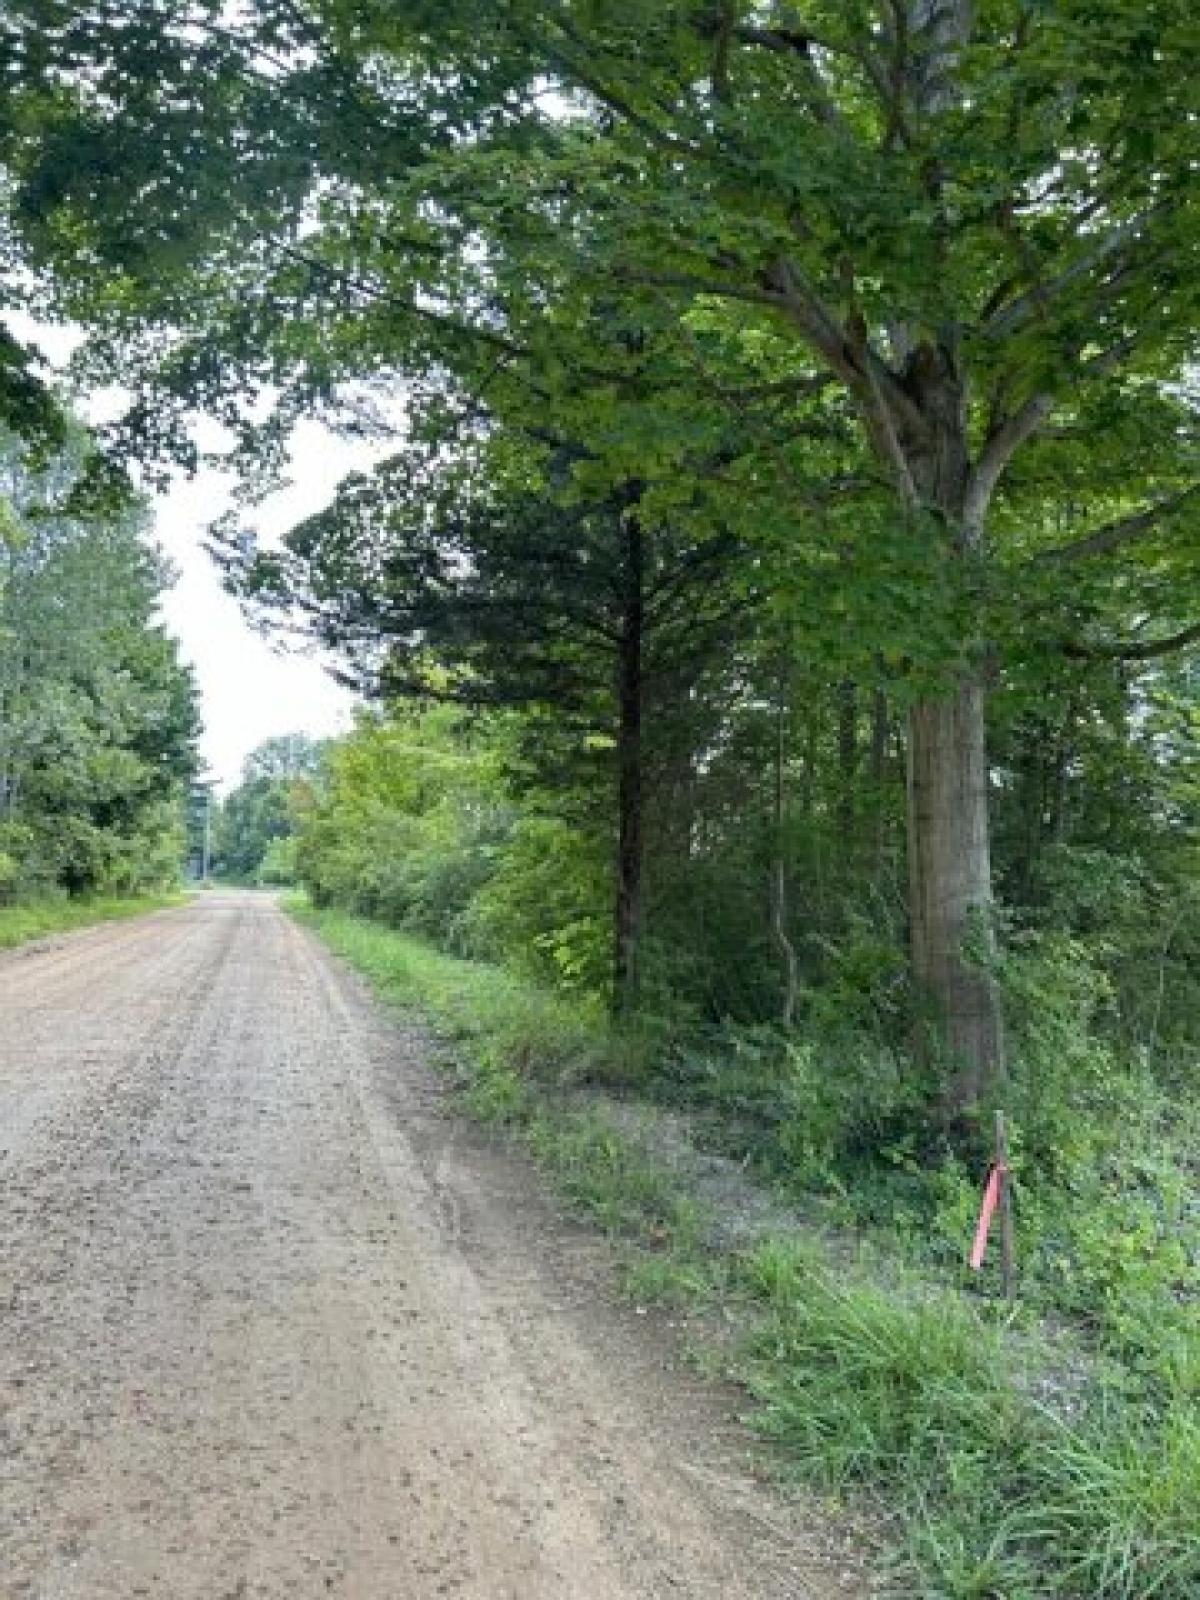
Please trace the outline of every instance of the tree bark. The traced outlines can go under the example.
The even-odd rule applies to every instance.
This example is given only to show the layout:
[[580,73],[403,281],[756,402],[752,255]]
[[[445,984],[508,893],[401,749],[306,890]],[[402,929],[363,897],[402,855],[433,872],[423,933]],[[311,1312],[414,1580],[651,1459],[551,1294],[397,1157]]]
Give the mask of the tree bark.
[[786,733],[787,713],[790,706],[790,687],[785,670],[781,672],[776,709],[772,815],[774,850],[771,877],[771,934],[783,966],[784,988],[781,1006],[781,1023],[784,1028],[793,1027],[799,992],[799,971],[796,950],[787,930],[788,914],[786,860],[787,831],[786,826]]
[[856,785],[858,761],[857,727],[858,709],[856,684],[850,680],[844,680],[837,686],[837,733],[839,784],[838,807],[838,826],[843,849],[848,855],[855,849]]
[[886,692],[880,687],[875,687],[872,699],[870,758],[871,792],[875,815],[873,853],[873,868],[877,879],[881,875],[887,851],[887,827],[888,821],[885,789],[889,738],[891,734],[891,720]]
[[[943,1118],[949,1127],[971,1126],[1005,1075],[1005,1042],[999,994],[987,962],[993,947],[988,780],[985,740],[985,691],[982,665],[966,669],[944,692],[923,697],[909,711],[906,761],[911,960],[914,982],[923,1012],[924,1054],[939,1064]],[[908,443],[911,482],[917,493],[916,509],[931,521],[930,536],[944,540],[944,559],[951,563],[978,558],[983,548],[989,489],[980,462],[972,467],[969,448],[967,390],[954,340],[915,347],[906,370],[925,425]],[[963,644],[982,663],[985,639],[973,626]],[[997,451],[987,473],[999,472]]]
[[646,564],[645,532],[636,512],[628,512],[623,520],[622,611],[618,659],[617,710],[618,825],[613,964],[613,1012],[618,1016],[629,1014],[636,1005],[639,977],[639,949],[642,917],[644,776],[642,734],[644,691],[645,568]]
[[960,682],[950,693],[917,701],[909,713],[907,751],[908,827],[912,971],[932,1029],[933,1052],[944,1060],[943,1105],[948,1121],[970,1121],[1004,1076],[1005,1056],[1002,1016],[993,976],[964,948],[970,940],[980,940],[984,957],[992,949],[990,849],[984,723],[985,698],[982,685],[975,679]]

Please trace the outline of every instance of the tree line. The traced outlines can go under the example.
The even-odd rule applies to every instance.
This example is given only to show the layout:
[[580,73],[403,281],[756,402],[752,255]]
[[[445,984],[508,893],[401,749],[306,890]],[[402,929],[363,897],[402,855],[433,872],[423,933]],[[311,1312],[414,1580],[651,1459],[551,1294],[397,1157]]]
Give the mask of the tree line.
[[60,894],[134,894],[177,881],[186,851],[185,796],[196,769],[199,722],[193,680],[156,614],[169,571],[148,540],[146,511],[133,499],[73,507],[71,498],[85,476],[89,444],[81,430],[63,430],[62,443],[50,453],[33,450],[11,434],[0,435],[0,903]]
[[299,732],[267,739],[246,757],[238,782],[218,800],[210,821],[210,871],[223,881],[258,885],[289,884],[296,882],[295,834],[323,750],[320,743]]

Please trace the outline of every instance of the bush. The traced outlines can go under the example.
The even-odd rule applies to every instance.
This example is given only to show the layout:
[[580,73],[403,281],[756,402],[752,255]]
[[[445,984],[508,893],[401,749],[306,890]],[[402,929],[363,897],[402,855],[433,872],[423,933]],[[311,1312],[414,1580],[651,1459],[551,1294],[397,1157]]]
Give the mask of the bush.
[[604,995],[611,977],[611,918],[602,912],[606,897],[608,864],[594,839],[554,819],[532,816],[521,819],[494,855],[492,874],[478,887],[461,923],[463,945],[473,953],[503,962],[528,978],[556,985],[571,992]]
[[267,847],[257,873],[257,881],[263,886],[289,886],[297,882],[297,842],[294,836],[274,838]]

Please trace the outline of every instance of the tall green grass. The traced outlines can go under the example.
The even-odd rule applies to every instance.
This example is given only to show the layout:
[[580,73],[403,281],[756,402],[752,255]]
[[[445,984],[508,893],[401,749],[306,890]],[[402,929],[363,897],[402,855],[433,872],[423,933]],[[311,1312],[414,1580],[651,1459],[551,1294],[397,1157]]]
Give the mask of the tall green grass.
[[77,899],[54,899],[0,908],[0,949],[12,948],[35,939],[100,923],[139,915],[182,902],[181,893],[165,893],[132,897],[93,897]]
[[808,1251],[784,1241],[761,1245],[740,1263],[740,1277],[767,1313],[743,1351],[742,1375],[759,1403],[755,1425],[780,1447],[792,1471],[833,1491],[862,1490],[876,1497],[900,1533],[894,1585],[901,1593],[941,1600],[1150,1600],[1192,1600],[1200,1594],[1200,1417],[1193,1406],[1157,1408],[1126,1395],[1113,1373],[1097,1368],[1083,1384],[1069,1383],[1058,1393],[1046,1379],[1070,1352],[1012,1338],[994,1314],[954,1294],[901,1280],[886,1287],[855,1276],[836,1277]]
[[[610,1066],[617,1052],[597,1005],[543,991],[495,966],[445,955],[415,937],[337,910],[314,910],[302,895],[286,896],[284,906],[295,918],[316,928],[326,943],[365,976],[385,999],[402,1006],[417,1007],[443,1037],[468,1049],[477,1077],[499,1080],[493,1087],[503,1096],[505,1082],[534,1077],[561,1085],[582,1081]],[[481,1094],[489,1087],[480,1081]]]

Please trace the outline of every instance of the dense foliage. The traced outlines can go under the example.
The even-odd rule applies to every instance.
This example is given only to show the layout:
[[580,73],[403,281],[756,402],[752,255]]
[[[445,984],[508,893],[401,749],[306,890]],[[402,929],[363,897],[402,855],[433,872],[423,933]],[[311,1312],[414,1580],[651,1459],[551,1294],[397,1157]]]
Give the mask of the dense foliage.
[[[786,999],[795,1028],[820,1037],[845,1123],[837,1135],[869,1155],[891,1131],[920,1133],[922,1098],[935,1087],[908,1059],[915,1000],[904,968],[903,793],[897,717],[884,696],[865,697],[851,680],[778,678],[778,661],[750,636],[708,667],[708,694],[692,719],[674,718],[651,764],[645,797],[648,861],[640,999],[642,1018],[676,1039],[732,1022],[760,1029],[782,1023]],[[1134,677],[1110,664],[1078,663],[1052,695],[1045,684],[1035,700],[1015,682],[994,694],[996,753],[992,773],[1000,881],[1006,886],[1004,954],[992,964],[1010,999],[1014,1061],[1009,1103],[1028,1102],[1030,1138],[1069,1140],[1072,1107],[1085,1120],[1102,1107],[1110,1073],[1154,1077],[1167,1093],[1194,1083],[1200,1060],[1195,974],[1200,966],[1200,910],[1196,882],[1198,688],[1194,671],[1158,668]],[[364,719],[356,733],[333,746],[301,822],[298,869],[317,897],[420,930],[461,953],[487,955],[602,1002],[611,997],[610,941],[617,831],[616,743],[600,721],[561,724],[544,709],[475,713],[447,708]]]
[[[44,307],[91,323],[83,371],[122,374],[138,395],[121,435],[141,448],[193,456],[189,409],[201,402],[234,432],[243,462],[267,473],[294,417],[319,408],[357,429],[400,436],[408,475],[431,471],[463,522],[487,508],[553,498],[567,525],[616,505],[626,533],[665,542],[732,538],[740,586],[772,594],[798,660],[887,693],[905,723],[907,924],[911,972],[922,994],[925,1059],[940,1064],[942,1121],[967,1122],[1004,1079],[1006,1043],[995,981],[965,950],[995,946],[985,702],[996,669],[1061,654],[1145,660],[1197,637],[1182,585],[1195,580],[1194,419],[1182,388],[1196,310],[1197,188],[1188,142],[1196,111],[1185,0],[1045,9],[1005,1],[858,7],[691,3],[442,4],[435,7],[257,1],[234,26],[209,0],[144,0],[123,9],[20,3],[0,39],[19,118],[10,133],[12,245]],[[634,970],[641,827],[625,808],[621,968]],[[392,572],[365,563],[383,636],[403,631],[404,610],[382,604]],[[316,594],[328,601],[340,579],[320,560]],[[407,418],[398,426],[390,388],[408,383]]]
[[184,791],[194,771],[198,723],[192,679],[156,618],[157,600],[169,574],[144,539],[144,515],[136,505],[84,517],[60,509],[80,475],[83,444],[40,465],[32,465],[10,436],[0,444],[0,782],[0,898],[11,901],[64,891],[74,894],[142,892],[177,879],[184,856]]
[[308,788],[307,781],[316,769],[320,754],[319,744],[299,733],[268,739],[247,757],[239,783],[222,799],[216,810],[210,866],[221,877],[235,881],[285,884],[293,882],[295,873],[294,847],[295,817],[303,809]]
[[[1058,699],[1022,696],[1014,683],[993,697],[998,870],[1009,891],[1002,956],[994,966],[1009,1022],[1020,1301],[990,1318],[997,1265],[968,1285],[962,1264],[978,1206],[978,1165],[930,1148],[928,1102],[937,1090],[907,1047],[913,1009],[904,952],[901,799],[895,716],[844,681],[794,685],[786,719],[739,685],[736,658],[727,663],[720,737],[702,720],[703,753],[688,790],[652,784],[648,797],[649,874],[639,1015],[606,1027],[616,826],[612,751],[578,730],[573,761],[535,760],[544,713],[443,708],[374,714],[330,748],[298,827],[296,862],[328,937],[396,998],[426,1010],[469,1060],[471,1105],[521,1132],[573,1199],[607,1228],[649,1241],[637,1296],[724,1297],[733,1322],[760,1308],[739,1369],[760,1403],[759,1423],[800,1472],[839,1493],[861,1486],[878,1493],[901,1530],[897,1591],[978,1600],[1188,1598],[1200,1573],[1198,1443],[1200,1239],[1196,1176],[1200,898],[1196,869],[1197,679],[1175,669],[1128,679],[1110,667],[1080,666]],[[796,1209],[786,1235],[716,1258],[697,1237],[697,1204],[657,1152],[629,1146],[628,1121],[605,1113],[633,1095],[687,1121],[701,1147],[770,1182]],[[716,1218],[718,1237],[739,1239],[744,1215]],[[795,1014],[782,1025],[791,953]],[[688,826],[669,843],[681,804]]]

